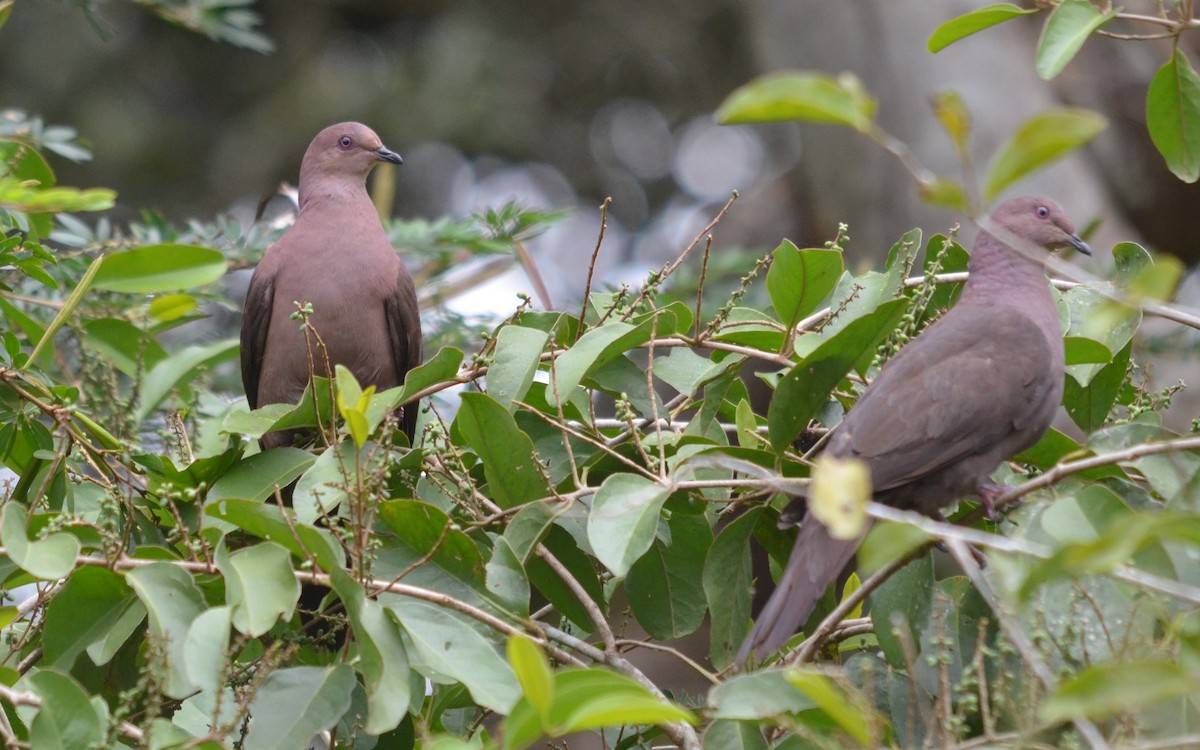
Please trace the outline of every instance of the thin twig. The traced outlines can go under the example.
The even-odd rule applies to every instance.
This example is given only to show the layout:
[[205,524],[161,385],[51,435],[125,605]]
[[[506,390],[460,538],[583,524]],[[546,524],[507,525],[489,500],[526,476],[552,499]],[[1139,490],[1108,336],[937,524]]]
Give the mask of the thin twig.
[[581,336],[584,330],[584,323],[592,286],[595,269],[607,228],[608,209],[612,202],[612,196],[607,196],[600,206],[601,216],[601,223],[595,247],[589,264],[579,318],[579,322],[576,335],[576,340]]

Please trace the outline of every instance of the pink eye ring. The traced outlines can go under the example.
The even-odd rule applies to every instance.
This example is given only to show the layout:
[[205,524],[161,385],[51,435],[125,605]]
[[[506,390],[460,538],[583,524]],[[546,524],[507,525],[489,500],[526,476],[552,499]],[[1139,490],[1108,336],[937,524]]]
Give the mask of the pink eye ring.
[[342,150],[347,150],[353,146],[353,139],[347,135],[342,135],[338,140],[338,145]]

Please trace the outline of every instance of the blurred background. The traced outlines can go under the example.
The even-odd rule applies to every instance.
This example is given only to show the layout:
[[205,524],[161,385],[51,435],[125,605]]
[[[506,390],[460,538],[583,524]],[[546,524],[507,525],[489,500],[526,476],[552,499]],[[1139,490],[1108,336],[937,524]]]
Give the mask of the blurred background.
[[[981,4],[965,0],[900,4],[883,0],[669,0],[446,2],[383,0],[259,0],[251,5],[275,50],[264,54],[172,27],[132,3],[59,0],[17,1],[0,47],[0,104],[76,127],[95,150],[92,164],[57,163],[62,183],[114,187],[127,214],[152,207],[174,220],[214,214],[268,193],[282,180],[295,180],[300,157],[313,133],[346,118],[366,122],[407,159],[399,177],[395,214],[401,217],[461,216],[514,196],[544,207],[579,206],[583,250],[591,254],[601,199],[613,196],[607,256],[639,264],[677,253],[679,238],[700,228],[735,188],[744,196],[721,232],[721,246],[773,247],[784,235],[804,244],[830,240],[839,220],[851,224],[852,250],[875,256],[908,227],[947,225],[950,214],[923,207],[896,161],[853,131],[824,126],[716,127],[710,114],[730,91],[760,73],[786,68],[855,73],[879,100],[881,126],[911,145],[917,157],[935,170],[957,174],[953,150],[930,113],[929,98],[946,88],[960,92],[975,116],[977,157],[981,162],[1022,119],[1048,106],[1065,103],[1095,108],[1110,117],[1110,128],[1088,151],[1017,188],[1051,192],[1078,217],[1103,215],[1116,240],[1134,233],[1157,248],[1196,260],[1189,215],[1200,193],[1170,176],[1154,153],[1142,123],[1145,85],[1168,52],[1146,45],[1095,39],[1052,83],[1038,80],[1031,61],[1041,18],[1018,19],[931,56],[924,44],[937,24]],[[571,243],[559,243],[556,256],[572,254]]]
[[[1145,87],[1170,48],[1095,38],[1053,82],[1039,80],[1032,65],[1041,16],[1017,19],[931,55],[925,41],[939,23],[982,4],[968,0],[898,3],[888,0],[677,0],[541,1],[261,0],[246,5],[262,22],[238,47],[169,25],[130,1],[17,0],[0,47],[0,108],[17,108],[78,129],[95,154],[91,163],[54,162],[61,184],[114,187],[119,195],[118,222],[150,209],[177,223],[231,211],[245,217],[283,181],[296,181],[302,151],[319,128],[348,118],[366,122],[406,159],[398,172],[394,214],[401,218],[460,218],[514,199],[533,209],[572,209],[568,218],[529,245],[557,308],[577,304],[598,232],[602,199],[613,197],[597,285],[638,284],[648,269],[676,256],[736,189],[741,197],[717,229],[713,252],[740,275],[751,263],[732,256],[742,248],[760,255],[786,236],[800,245],[820,245],[834,236],[839,222],[850,224],[850,262],[880,265],[890,243],[913,226],[943,232],[961,218],[919,202],[912,180],[891,154],[849,129],[817,125],[717,126],[711,113],[732,90],[761,73],[790,68],[855,73],[879,102],[879,123],[939,174],[959,176],[954,150],[931,112],[930,97],[947,89],[960,93],[974,117],[973,156],[980,167],[1021,120],[1050,106],[1076,105],[1106,114],[1110,127],[1085,150],[1020,183],[1012,192],[1043,192],[1059,199],[1082,225],[1098,220],[1099,266],[1113,243],[1130,238],[1195,263],[1200,257],[1193,220],[1200,192],[1170,175],[1151,144],[1144,125]],[[482,289],[453,301],[463,314],[512,309],[515,291],[532,291],[515,266]],[[1179,301],[1195,301],[1194,281]]]

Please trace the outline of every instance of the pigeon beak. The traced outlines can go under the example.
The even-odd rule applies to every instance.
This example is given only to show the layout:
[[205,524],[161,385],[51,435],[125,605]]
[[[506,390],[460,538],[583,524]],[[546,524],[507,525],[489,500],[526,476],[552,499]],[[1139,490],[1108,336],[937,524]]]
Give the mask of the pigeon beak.
[[1082,253],[1089,256],[1093,254],[1089,245],[1076,234],[1072,233],[1069,236],[1069,244]]
[[373,152],[379,160],[388,162],[393,164],[400,165],[404,163],[400,155],[382,146]]

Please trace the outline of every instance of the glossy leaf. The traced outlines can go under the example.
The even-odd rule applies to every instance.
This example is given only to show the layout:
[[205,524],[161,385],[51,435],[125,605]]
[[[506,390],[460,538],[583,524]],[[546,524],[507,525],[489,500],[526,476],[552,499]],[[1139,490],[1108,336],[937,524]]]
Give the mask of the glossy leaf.
[[878,738],[872,735],[872,723],[865,721],[862,712],[862,707],[851,701],[843,690],[836,685],[829,677],[813,669],[789,669],[784,673],[787,681],[806,695],[843,731],[861,745],[869,747],[879,746]]
[[461,399],[461,406],[455,421],[455,428],[462,433],[468,444],[483,461],[485,474],[496,501],[502,508],[508,508],[551,495],[546,482],[539,470],[538,460],[531,439],[518,426],[512,415],[505,406],[486,394],[480,393],[463,393]]
[[812,248],[802,250],[786,240],[772,252],[772,263],[767,275],[766,284],[776,314],[785,326],[791,328],[803,318],[816,310],[833,290],[843,271],[842,257],[840,252],[828,249]]
[[759,507],[748,511],[731,522],[718,533],[706,556],[702,576],[702,585],[710,611],[710,653],[713,664],[722,669],[731,662],[734,652],[749,630],[751,615],[751,592],[754,574],[748,541],[763,512],[763,508]]
[[707,608],[701,583],[705,557],[713,538],[708,522],[701,516],[676,512],[666,523],[670,532],[670,544],[656,538],[647,554],[640,557],[631,567],[625,583],[633,613],[639,624],[654,638],[664,640],[681,637],[695,631],[702,623]]
[[587,535],[596,556],[615,576],[624,577],[634,562],[648,550],[653,542],[659,519],[659,513],[671,490],[666,486],[636,474],[614,474],[607,477],[595,494],[588,520]]
[[239,342],[231,339],[206,345],[190,346],[155,365],[146,375],[141,387],[141,397],[135,415],[139,421],[144,419],[167,398],[174,389],[185,386],[200,368],[209,368],[235,357],[239,349]]
[[770,441],[777,453],[785,450],[827,400],[832,392],[851,370],[861,366],[864,360],[874,354],[876,347],[896,328],[907,304],[904,300],[893,300],[882,304],[873,312],[850,323],[811,352],[779,382],[768,410],[768,424]]
[[1133,709],[1167,699],[1194,693],[1200,686],[1196,676],[1178,662],[1163,660],[1142,660],[1138,661],[1090,665],[1060,683],[1042,705],[1040,711],[1043,721],[1060,722],[1076,718],[1104,719]]
[[[77,656],[94,643],[106,637],[133,606],[141,611],[141,617],[146,616],[133,592],[126,583],[124,577],[105,568],[88,566],[75,571],[47,606],[43,644],[43,665],[70,670]],[[79,612],[88,612],[88,617],[80,617]]]
[[1025,9],[1009,3],[997,3],[976,9],[941,24],[930,37],[927,43],[928,50],[932,53],[936,53],[960,39],[1017,17],[1038,12],[1038,9]]
[[226,600],[232,611],[232,623],[238,631],[252,638],[264,635],[281,619],[287,622],[293,615],[300,593],[300,584],[293,573],[288,550],[277,544],[266,542],[228,553],[222,544],[217,550],[216,565],[225,578]]
[[510,325],[502,327],[497,335],[494,359],[487,373],[487,393],[511,411],[515,408],[512,402],[522,400],[531,383],[540,363],[540,357],[549,339],[548,332],[516,325]]
[[1200,78],[1180,49],[1175,49],[1170,60],[1159,69],[1150,83],[1147,95],[1146,115],[1147,127],[1152,141],[1163,157],[1169,169],[1184,182],[1192,183],[1200,179]]
[[989,163],[984,177],[983,198],[989,202],[1022,177],[1043,167],[1091,141],[1105,129],[1107,122],[1103,116],[1085,109],[1062,108],[1043,111],[1024,121],[999,149]]
[[43,539],[30,539],[26,533],[27,516],[24,506],[16,502],[9,502],[4,505],[0,521],[0,540],[3,544],[8,557],[25,571],[38,578],[52,580],[67,576],[74,568],[81,549],[78,539],[72,534],[59,532],[50,534]]
[[620,322],[610,323],[587,331],[570,349],[555,360],[551,373],[552,388],[547,389],[546,400],[553,406],[569,398],[571,393],[592,370],[649,340],[653,329],[653,321],[646,321],[638,325]]
[[508,713],[519,698],[520,692],[515,675],[506,661],[500,657],[496,644],[459,615],[446,608],[412,598],[388,595],[380,599],[393,614],[412,645],[409,656],[413,666],[428,677],[444,683],[448,679],[463,683],[476,702],[500,713]]
[[286,447],[266,451],[242,460],[210,487],[205,501],[209,504],[227,499],[237,499],[261,501],[286,487],[317,461],[309,452],[296,448]]
[[103,745],[107,715],[101,716],[81,685],[67,674],[49,669],[40,669],[27,677],[28,686],[41,698],[42,704],[29,726],[30,746],[50,750],[87,750]]
[[180,699],[187,697],[196,687],[186,673],[186,651],[188,630],[197,617],[206,610],[206,604],[190,574],[181,568],[166,562],[154,562],[146,566],[136,568],[126,573],[126,581],[139,597],[149,616],[151,636],[158,639],[167,656],[168,676],[164,691],[170,697]]
[[535,710],[543,727],[548,727],[554,700],[555,680],[549,664],[542,650],[527,637],[520,635],[509,636],[507,648],[508,659],[521,686],[524,698]]
[[355,636],[355,669],[363,675],[368,703],[367,719],[363,727],[367,733],[378,735],[396,728],[407,713],[410,697],[411,680],[407,654],[402,641],[399,628],[379,602],[366,598],[362,587],[341,570],[334,572],[332,580],[333,587],[346,608]]
[[212,248],[175,244],[150,245],[112,253],[104,256],[94,282],[96,288],[112,291],[144,294],[160,292],[170,292],[207,285],[217,281],[225,274],[226,262],[221,252]]
[[315,667],[305,666],[277,669],[269,674],[257,691],[250,707],[251,724],[243,745],[246,750],[292,750],[306,745],[314,735],[333,726],[350,706],[351,694],[355,683],[354,672],[348,665],[339,664],[331,667]]
[[769,669],[756,672],[737,675],[716,686],[709,691],[707,702],[710,716],[716,719],[749,720],[770,718],[782,714],[793,714],[816,707],[815,702],[788,682],[785,670]]
[[714,116],[717,121],[723,124],[784,121],[792,120],[845,125],[864,132],[872,128],[876,105],[875,101],[865,93],[857,79],[848,74],[835,78],[823,74],[806,72],[785,72],[760,77],[738,88],[723,101]]
[[281,509],[274,505],[268,505],[258,501],[237,499],[225,499],[206,504],[205,515],[223,521],[256,537],[276,542],[289,550],[293,555],[302,560],[314,559],[320,568],[328,572],[344,565],[344,554],[340,545],[328,530],[299,524],[294,520],[285,520]]
[[1041,78],[1049,80],[1057,76],[1082,47],[1090,35],[1117,16],[1121,8],[1113,8],[1102,14],[1089,0],[1063,0],[1054,9],[1045,22],[1036,53],[1036,69]]

